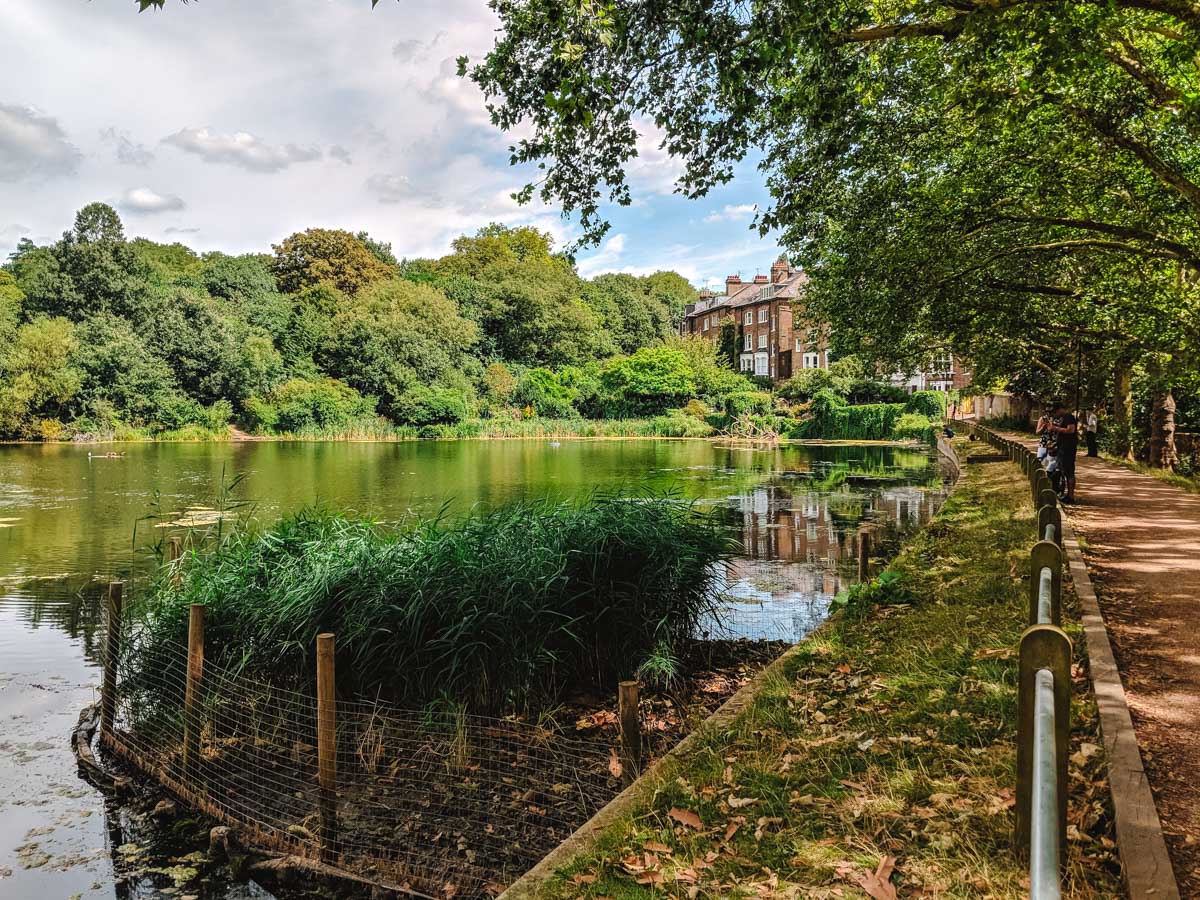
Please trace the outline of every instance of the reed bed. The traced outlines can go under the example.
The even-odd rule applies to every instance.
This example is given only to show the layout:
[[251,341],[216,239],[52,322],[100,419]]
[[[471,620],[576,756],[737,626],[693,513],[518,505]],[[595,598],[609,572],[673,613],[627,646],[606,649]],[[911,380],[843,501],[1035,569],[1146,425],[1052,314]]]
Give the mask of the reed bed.
[[[497,509],[480,509],[461,519],[423,518],[396,526],[311,509],[267,527],[249,523],[190,549],[173,568],[165,568],[135,605],[133,626],[142,659],[153,660],[186,642],[188,609],[195,602],[206,607],[206,657],[225,670],[306,691],[313,685],[315,635],[332,631],[337,637],[339,690],[417,708],[444,700],[477,713],[527,712],[550,706],[568,689],[611,688],[618,678],[631,677],[647,658],[669,657],[717,607],[712,578],[716,563],[731,553],[730,540],[714,518],[668,496],[597,497],[578,502],[527,501]],[[157,682],[133,657],[126,663],[130,692]]]

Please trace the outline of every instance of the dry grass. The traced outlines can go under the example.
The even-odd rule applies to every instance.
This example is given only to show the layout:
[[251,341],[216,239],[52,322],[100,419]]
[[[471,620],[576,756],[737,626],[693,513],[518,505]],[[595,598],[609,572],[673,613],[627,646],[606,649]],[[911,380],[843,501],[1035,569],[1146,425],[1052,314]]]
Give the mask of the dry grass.
[[[965,467],[963,480],[934,523],[912,542],[890,568],[902,577],[860,599],[808,641],[728,732],[711,736],[687,761],[681,776],[660,788],[653,803],[605,833],[596,851],[578,860],[547,889],[547,896],[631,898],[659,895],[713,897],[862,897],[864,881],[885,859],[896,859],[891,884],[901,896],[1024,897],[1028,894],[1025,864],[1012,845],[1017,642],[1022,631],[1025,563],[1034,532],[1033,511],[1018,470],[1006,463]],[[1075,897],[1120,896],[1095,706],[1083,675],[1076,682],[1071,773],[1071,831],[1065,895]],[[682,823],[672,810],[697,814],[699,827]],[[1078,663],[1087,665],[1076,639]]]

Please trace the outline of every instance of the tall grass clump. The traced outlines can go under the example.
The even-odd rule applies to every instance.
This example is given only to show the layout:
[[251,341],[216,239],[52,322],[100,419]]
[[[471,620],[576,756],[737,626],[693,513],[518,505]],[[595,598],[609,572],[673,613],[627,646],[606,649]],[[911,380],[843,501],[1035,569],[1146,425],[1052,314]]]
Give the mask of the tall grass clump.
[[630,675],[651,655],[671,655],[701,619],[714,613],[713,565],[729,554],[729,540],[715,519],[668,497],[595,497],[581,503],[530,501],[492,510],[478,510],[460,520],[428,519],[397,527],[316,511],[300,513],[264,529],[246,525],[184,558],[177,582],[165,571],[135,606],[138,653],[128,660],[132,690],[154,690],[155,672],[139,670],[138,659],[159,660],[186,642],[188,609],[195,602],[206,607],[206,657],[216,666],[301,690],[312,686],[316,634],[327,631],[337,635],[339,689],[417,706],[445,698],[481,713],[532,709],[552,703],[568,689],[611,686]]

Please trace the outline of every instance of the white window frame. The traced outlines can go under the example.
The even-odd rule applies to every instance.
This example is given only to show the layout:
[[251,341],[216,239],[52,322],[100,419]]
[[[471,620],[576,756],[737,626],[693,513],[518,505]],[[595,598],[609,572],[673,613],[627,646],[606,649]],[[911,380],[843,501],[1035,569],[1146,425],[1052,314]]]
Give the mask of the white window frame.
[[797,337],[795,340],[795,354],[801,354],[804,352],[803,347],[804,347],[802,338]]
[[760,324],[767,322],[768,319],[769,309],[768,307],[763,307],[759,309],[758,320]]
[[703,320],[702,330],[709,331],[710,323],[709,317],[705,316]]
[[805,369],[816,369],[821,368],[820,361],[820,353],[808,352],[803,354],[802,361],[802,367]]
[[745,372],[752,372],[754,368],[754,358],[752,354],[743,354],[740,359],[740,371]]
[[754,354],[754,375],[765,376],[769,375],[769,356],[764,352],[758,352]]
[[753,325],[753,314],[751,310],[746,310],[744,317],[744,325]]
[[765,350],[767,347],[768,336],[765,332],[758,334],[757,345],[757,350]]
[[744,351],[748,352],[753,350],[753,335],[750,333],[746,333],[744,336]]

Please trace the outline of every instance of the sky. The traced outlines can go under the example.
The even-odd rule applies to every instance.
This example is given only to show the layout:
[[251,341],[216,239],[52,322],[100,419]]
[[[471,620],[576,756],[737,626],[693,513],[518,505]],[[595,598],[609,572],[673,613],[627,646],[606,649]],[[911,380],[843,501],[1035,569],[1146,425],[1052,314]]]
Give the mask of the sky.
[[[128,235],[185,244],[199,251],[263,252],[289,234],[313,226],[367,231],[403,257],[443,256],[454,238],[492,222],[530,224],[551,233],[560,248],[579,236],[578,225],[538,202],[522,207],[511,198],[529,174],[509,165],[511,138],[491,125],[479,90],[456,74],[455,57],[480,58],[491,46],[498,22],[483,0],[384,0],[373,12],[367,0],[169,0],[164,11],[137,13],[135,0],[0,0],[0,261],[24,238],[48,243],[70,227],[75,211],[92,200],[110,203],[120,212]],[[761,176],[750,162],[742,166],[733,182],[694,202],[672,193],[681,165],[660,148],[652,123],[647,123],[629,171],[634,203],[606,211],[613,227],[600,247],[580,250],[576,261],[584,277],[614,270],[639,274],[673,268],[698,286],[722,286],[726,275],[767,272],[780,247],[750,228],[756,207],[768,202]]]

